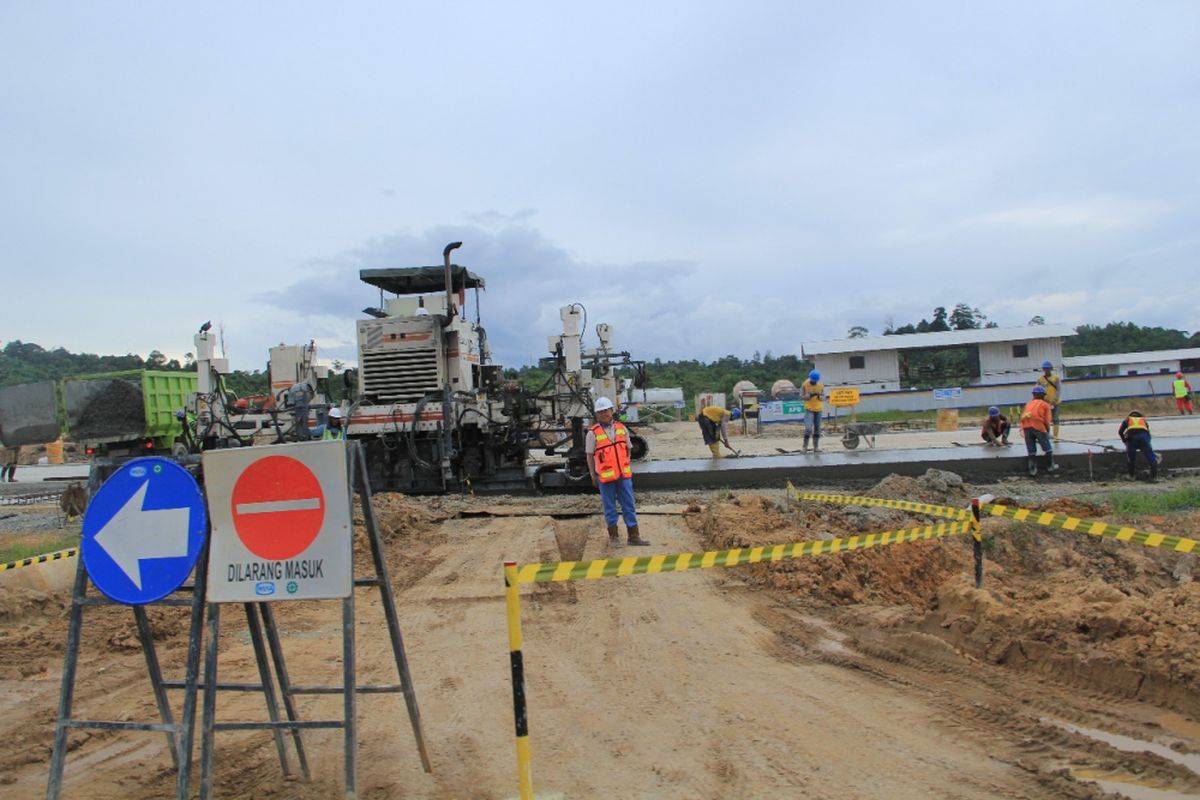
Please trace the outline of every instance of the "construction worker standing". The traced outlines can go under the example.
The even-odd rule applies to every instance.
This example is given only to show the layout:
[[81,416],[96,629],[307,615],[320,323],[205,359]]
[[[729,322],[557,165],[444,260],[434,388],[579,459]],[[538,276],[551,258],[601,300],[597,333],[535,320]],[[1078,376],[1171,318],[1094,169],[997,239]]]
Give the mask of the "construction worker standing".
[[808,380],[801,384],[801,395],[804,400],[804,436],[803,451],[807,453],[811,437],[814,452],[820,452],[819,444],[821,433],[821,418],[824,410],[823,401],[824,386],[820,381],[820,374],[816,369],[809,372]]
[[732,417],[732,412],[722,407],[716,406],[706,406],[697,417],[704,441],[708,447],[714,459],[722,458],[720,447],[722,443],[729,447],[727,432],[727,419]]
[[345,439],[346,432],[343,423],[343,414],[338,407],[332,407],[328,413],[328,421],[322,436],[323,440]]
[[1181,371],[1176,373],[1175,379],[1173,383],[1173,391],[1179,414],[1182,415],[1186,412],[1189,416],[1193,414],[1191,395],[1193,390],[1190,384],[1186,379]]
[[619,502],[627,530],[627,543],[634,546],[648,546],[649,542],[641,538],[635,506],[630,460],[628,434],[624,424],[614,419],[614,403],[604,396],[595,401],[594,411],[596,422],[588,432],[585,445],[591,479],[600,492],[610,547],[620,547],[617,506]]
[[1047,360],[1042,363],[1043,375],[1038,378],[1037,383],[1045,388],[1045,401],[1051,406],[1052,416],[1053,438],[1056,442],[1059,438],[1059,427],[1060,423],[1059,408],[1062,394],[1061,389],[1061,378],[1054,374],[1051,362]]
[[1150,467],[1150,477],[1152,482],[1157,479],[1158,465],[1158,458],[1151,445],[1151,436],[1148,422],[1139,410],[1133,410],[1120,425],[1118,433],[1126,448],[1128,475],[1131,480],[1135,477],[1135,465],[1136,455],[1139,450],[1144,453]]
[[1032,387],[1032,398],[1025,406],[1021,414],[1020,425],[1026,446],[1028,473],[1035,477],[1038,471],[1036,457],[1037,447],[1039,444],[1048,459],[1048,472],[1056,472],[1058,468],[1053,459],[1053,448],[1049,434],[1052,421],[1051,407],[1045,399],[1048,390],[1040,383]]

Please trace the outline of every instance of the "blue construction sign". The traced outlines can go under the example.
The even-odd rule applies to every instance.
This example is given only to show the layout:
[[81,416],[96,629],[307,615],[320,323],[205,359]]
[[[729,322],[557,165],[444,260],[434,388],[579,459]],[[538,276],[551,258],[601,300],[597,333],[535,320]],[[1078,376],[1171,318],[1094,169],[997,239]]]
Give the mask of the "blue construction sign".
[[133,605],[144,604],[164,598],[185,582],[200,555],[206,535],[207,521],[206,507],[198,484],[187,470],[173,461],[158,456],[134,459],[123,465],[107,479],[90,501],[82,522],[81,554],[89,576],[97,588],[112,600]]

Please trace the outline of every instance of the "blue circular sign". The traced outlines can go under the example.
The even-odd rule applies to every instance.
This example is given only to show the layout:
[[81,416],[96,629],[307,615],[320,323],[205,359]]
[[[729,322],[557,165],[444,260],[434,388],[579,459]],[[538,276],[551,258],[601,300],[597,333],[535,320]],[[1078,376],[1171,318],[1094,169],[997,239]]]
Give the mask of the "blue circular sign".
[[144,457],[125,463],[106,480],[91,500],[83,518],[81,554],[89,576],[97,588],[111,599],[133,606],[158,600],[173,592],[187,580],[199,556],[206,536],[207,515],[203,497],[197,482],[187,470],[173,461],[159,457]]

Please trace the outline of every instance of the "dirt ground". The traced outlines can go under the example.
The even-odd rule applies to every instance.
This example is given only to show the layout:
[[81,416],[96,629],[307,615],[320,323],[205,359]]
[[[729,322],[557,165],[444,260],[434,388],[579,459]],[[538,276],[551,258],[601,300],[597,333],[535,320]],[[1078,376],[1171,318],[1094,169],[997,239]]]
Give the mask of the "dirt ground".
[[[534,785],[542,796],[657,798],[1159,798],[1200,796],[1200,587],[1192,579],[1196,558],[1002,520],[985,522],[986,578],[982,591],[971,587],[971,540],[963,537],[773,564],[523,587],[523,627]],[[403,703],[395,694],[359,697],[359,796],[366,798],[509,798],[518,794],[501,563],[609,557],[594,497],[407,498],[391,494],[375,498],[434,773],[423,773]],[[0,595],[0,797],[43,798],[61,675],[68,598],[63,593],[8,586]],[[741,493],[639,493],[643,535],[654,543],[647,555],[778,543],[926,524],[926,518],[888,509],[789,504],[782,489]],[[78,717],[155,721],[156,714],[130,612],[112,607],[87,609],[76,701]],[[304,734],[313,780],[283,779],[272,738],[265,732],[216,733],[216,797],[316,799],[341,796],[341,733],[315,730]],[[173,772],[163,734],[95,731],[72,733],[64,797],[147,800],[172,794]],[[275,603],[292,681],[337,684],[342,666],[339,603]],[[388,682],[395,676],[377,591],[360,589],[357,624],[359,681]],[[945,472],[915,479],[890,476],[864,494],[959,504],[978,491]],[[255,663],[241,608],[226,605],[220,645],[222,681],[255,681]],[[168,677],[181,677],[187,641],[183,609],[151,609],[158,651]],[[266,719],[260,695],[222,692],[217,706],[220,720]],[[1122,521],[1186,536],[1200,536],[1200,512]],[[1045,509],[1108,519],[1108,508],[1067,497],[1046,501]],[[305,719],[337,718],[341,699],[304,697],[298,703]],[[371,567],[360,547],[359,574]]]
[[[523,587],[523,625],[534,783],[540,796],[668,798],[1165,798],[1200,797],[1200,590],[1193,580],[1196,558],[998,519],[985,522],[985,588],[973,589],[971,545],[966,537],[767,565]],[[501,564],[610,557],[594,496],[406,498],[389,494],[375,498],[434,774],[423,773],[403,703],[395,694],[359,697],[359,796],[367,798],[509,798],[518,794]],[[69,596],[37,582],[0,582],[0,798],[43,798],[60,682]],[[781,543],[925,525],[929,519],[889,509],[789,503],[781,488],[760,491],[638,493],[643,535],[654,543],[646,555]],[[102,719],[157,721],[140,646],[127,608],[88,608],[74,715]],[[283,777],[272,738],[265,732],[218,732],[216,797],[310,799],[342,796],[341,732],[305,732],[312,782]],[[84,731],[71,734],[64,796],[141,800],[172,795],[174,774],[162,734]],[[1112,520],[1108,507],[1073,495],[1111,490],[1115,485],[1048,487],[1019,479],[976,488],[945,472],[915,479],[892,476],[854,493],[959,505],[982,491],[1047,510]],[[300,683],[338,683],[341,669],[340,606],[334,603],[276,603],[290,677]],[[359,681],[389,683],[395,675],[377,592],[358,590]],[[4,543],[48,544],[79,528],[62,522],[54,506],[5,506]],[[258,679],[242,609],[228,605],[222,619],[221,680],[246,682]],[[156,646],[168,678],[181,678],[187,641],[186,611],[153,607]],[[707,457],[694,422],[645,427],[655,459]],[[757,436],[732,429],[731,444],[745,455],[765,455],[799,446],[799,426],[772,426]],[[951,446],[975,433],[965,426],[959,431],[879,435],[878,447]],[[1143,528],[1200,538],[1200,511],[1120,521]],[[223,720],[265,719],[261,695],[223,692],[217,714]],[[304,719],[337,718],[340,698],[299,698]],[[1066,439],[1112,438],[1115,421],[1064,425]],[[1156,435],[1196,435],[1194,418],[1156,420]],[[1153,489],[1177,488],[1194,479],[1175,478]],[[372,568],[360,546],[358,574]],[[824,446],[841,449],[834,431]]]

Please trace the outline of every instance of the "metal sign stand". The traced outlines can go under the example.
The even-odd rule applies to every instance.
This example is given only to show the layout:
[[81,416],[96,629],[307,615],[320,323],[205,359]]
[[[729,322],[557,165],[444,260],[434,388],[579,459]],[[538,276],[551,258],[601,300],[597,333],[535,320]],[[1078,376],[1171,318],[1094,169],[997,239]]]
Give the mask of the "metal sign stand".
[[[403,693],[422,764],[426,772],[433,772],[422,731],[419,712],[401,636],[395,602],[371,499],[365,455],[358,443],[350,443],[348,449],[350,484],[359,494],[374,565],[374,577],[353,579],[353,587],[377,587],[380,591],[399,679],[399,684],[356,685],[355,604],[353,589],[342,602],[343,650],[343,681],[341,685],[304,685],[291,683],[270,602],[244,603],[251,637],[268,703],[269,721],[216,722],[216,691],[206,691],[203,706],[200,776],[200,799],[211,800],[213,794],[214,766],[214,733],[220,730],[270,729],[274,732],[285,776],[288,772],[281,731],[291,730],[305,780],[309,774],[300,736],[304,729],[343,729],[345,797],[356,797],[357,694]],[[301,721],[294,706],[295,695],[342,694],[343,714],[341,719]],[[220,689],[246,688],[240,684],[221,684],[217,681],[220,604],[207,603],[208,636],[205,663],[204,686]],[[264,638],[275,668],[288,719],[280,721],[271,683]]]
[[[71,716],[85,606],[124,605],[106,597],[87,595],[88,578],[83,559],[79,557],[73,591],[59,705],[47,787],[47,800],[56,800],[60,797],[69,730],[77,729],[161,731],[166,734],[173,763],[177,771],[176,798],[186,800],[190,777],[200,646],[205,597],[206,545],[197,563],[194,584],[182,586],[175,594],[191,591],[191,599],[169,596],[152,604],[163,606],[190,606],[189,642],[184,680],[172,683],[163,680],[150,624],[143,605],[131,606],[161,721],[157,723],[76,719]],[[181,720],[174,719],[166,693],[166,688],[184,688],[184,699]]]

